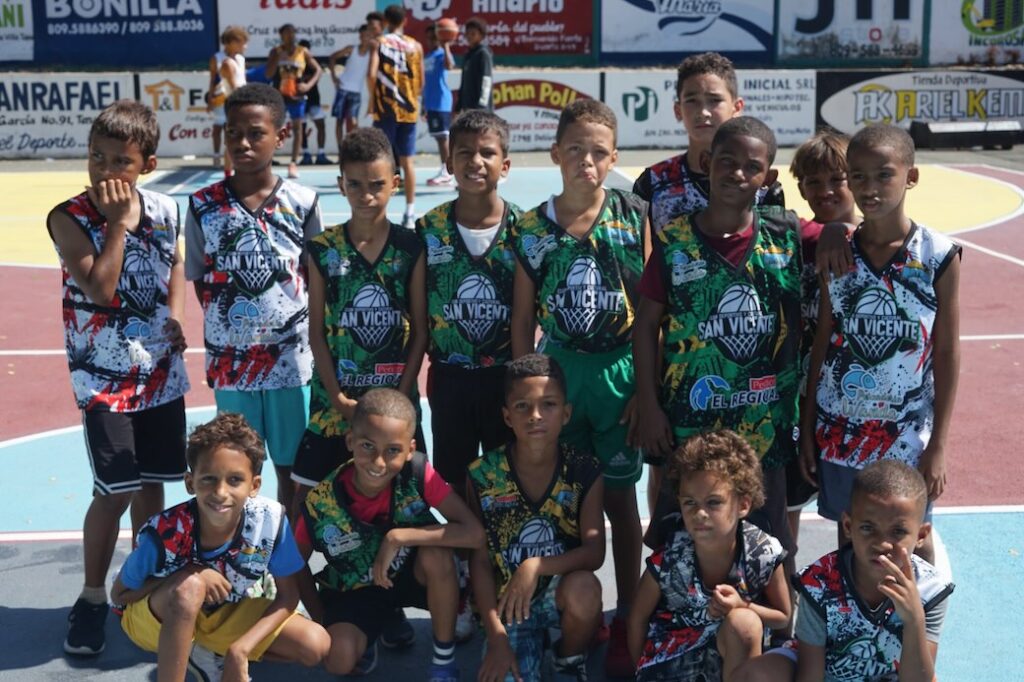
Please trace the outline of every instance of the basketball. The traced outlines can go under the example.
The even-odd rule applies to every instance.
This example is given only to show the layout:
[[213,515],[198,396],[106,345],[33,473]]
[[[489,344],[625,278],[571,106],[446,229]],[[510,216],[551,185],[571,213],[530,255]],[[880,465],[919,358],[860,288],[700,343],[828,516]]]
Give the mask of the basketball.
[[855,313],[858,315],[867,315],[885,317],[892,317],[897,315],[897,308],[895,300],[889,292],[881,288],[873,287],[861,292],[855,304]]
[[459,25],[454,19],[448,18],[442,18],[436,22],[435,27],[437,39],[441,42],[448,42],[456,40],[459,34]]

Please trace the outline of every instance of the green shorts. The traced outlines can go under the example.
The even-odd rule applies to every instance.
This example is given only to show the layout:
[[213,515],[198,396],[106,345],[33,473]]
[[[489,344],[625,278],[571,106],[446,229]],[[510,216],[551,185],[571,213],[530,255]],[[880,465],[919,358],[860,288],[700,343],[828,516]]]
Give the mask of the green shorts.
[[218,413],[232,412],[241,414],[265,442],[270,457],[275,466],[291,467],[294,463],[296,454],[309,418],[309,386],[300,387],[250,391],[214,390]]
[[641,451],[626,444],[627,426],[619,423],[622,415],[635,390],[635,375],[633,365],[631,343],[607,353],[581,353],[548,344],[543,351],[559,362],[566,376],[568,400],[573,407],[570,422],[562,429],[561,440],[583,451],[592,452],[603,464],[605,486],[620,489],[635,485],[642,473]]

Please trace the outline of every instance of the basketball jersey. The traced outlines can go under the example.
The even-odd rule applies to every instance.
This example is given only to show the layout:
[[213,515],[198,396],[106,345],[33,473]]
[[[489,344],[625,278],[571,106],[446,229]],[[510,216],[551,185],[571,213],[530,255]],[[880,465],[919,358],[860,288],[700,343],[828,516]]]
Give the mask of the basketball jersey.
[[806,395],[807,375],[809,371],[810,357],[816,332],[820,299],[819,280],[815,261],[817,245],[823,227],[822,223],[800,218],[800,227],[803,261],[803,267],[801,275],[801,286],[802,290],[801,301],[802,331],[800,368],[800,396]]
[[428,111],[436,111],[451,112],[453,102],[452,93],[447,83],[446,74],[447,72],[445,50],[438,48],[424,57],[424,81],[423,102],[424,108]]
[[795,453],[794,430],[797,420],[799,370],[801,253],[796,215],[775,207],[755,209],[754,234],[745,257],[737,267],[723,258],[692,224],[690,216],[682,216],[668,223],[655,237],[652,258],[660,258],[667,300],[662,326],[663,344],[662,403],[679,443],[694,434],[725,428],[733,429],[749,443],[768,469],[785,465]]
[[[479,501],[487,540],[487,547],[495,572],[497,595],[499,599],[518,567],[527,558],[559,555],[580,546],[580,512],[583,501],[601,472],[599,461],[591,455],[578,453],[571,446],[560,444],[554,479],[545,498],[538,502],[529,499],[521,489],[509,458],[510,444],[485,453],[468,467],[468,478]],[[545,591],[552,576],[540,576],[533,598]]]
[[511,361],[510,313],[515,269],[515,259],[510,231],[520,217],[521,209],[507,202],[500,226],[490,246],[479,256],[471,255],[455,222],[455,200],[434,208],[417,222],[416,229],[426,251],[426,277],[427,309],[430,326],[430,345],[429,354],[431,361],[469,368],[499,366]]
[[391,33],[378,38],[379,61],[376,82],[372,95],[375,106],[375,118],[379,120],[382,115],[392,116],[398,123],[416,123],[419,115],[420,86],[423,74],[423,53],[419,43],[410,37],[397,33]]
[[339,78],[339,90],[358,93],[364,89],[366,81],[370,57],[370,50],[374,48],[368,48],[365,54],[361,54],[357,44],[349,55],[345,63],[343,72]]
[[308,309],[307,280],[303,260],[303,241],[314,220],[319,230],[318,199],[316,192],[290,181],[280,179],[276,188],[256,211],[251,211],[222,180],[190,196],[190,235],[202,240],[202,271],[194,271],[198,264],[187,263],[189,279],[201,276],[207,384],[215,390],[272,390],[306,385],[312,373],[312,357],[308,341]]
[[934,285],[961,249],[945,236],[914,224],[904,243],[888,263],[876,271],[860,248],[858,232],[851,243],[856,270],[829,282],[829,295],[832,305],[833,331],[818,381],[816,439],[823,461],[860,469],[879,459],[897,459],[915,468],[921,453],[927,447],[933,426],[935,394],[932,333],[938,305]]
[[232,68],[236,71],[236,75],[240,77],[241,84],[245,85],[245,58],[243,54],[237,54],[233,57],[228,57],[225,52],[222,50],[214,54],[217,72],[217,81],[214,91],[213,97],[210,102],[211,106],[216,107],[223,106],[227,98],[234,91],[230,83],[222,77],[221,72],[223,66],[225,62],[230,60],[234,65]]
[[544,334],[543,344],[552,343],[564,349],[590,353],[599,353],[614,350],[630,342],[637,301],[635,291],[643,270],[643,234],[647,209],[646,203],[634,194],[615,189],[606,189],[604,202],[590,231],[578,238],[569,234],[546,214],[547,202],[524,214],[513,228],[512,237],[518,260],[536,287],[537,297],[537,319]]
[[[410,282],[414,266],[422,251],[421,243],[414,233],[391,223],[387,242],[375,262],[368,262],[349,240],[346,223],[329,229],[309,242],[310,259],[323,278],[325,289],[324,332],[340,388],[347,397],[356,399],[372,388],[398,386],[406,363],[410,333]],[[318,374],[314,374],[311,386],[309,431],[327,437],[344,435],[348,427],[346,420],[331,405],[330,398]]]
[[[701,579],[694,542],[686,530],[680,528],[665,546],[654,553],[647,561],[649,572],[658,584],[660,596],[650,620],[642,654],[636,666],[641,669],[657,665],[715,643],[715,637],[722,620],[711,617],[708,613],[715,585],[705,585]],[[731,585],[745,601],[758,601],[769,583],[774,572],[787,555],[779,541],[752,524],[741,520],[737,530],[738,555],[730,570],[725,583]]]
[[306,96],[299,96],[297,89],[298,83],[306,69],[306,48],[296,44],[290,54],[279,57],[277,65],[277,86],[283,97],[288,101],[302,100]]
[[[171,197],[137,187],[141,205],[140,221],[136,231],[126,231],[122,267],[111,305],[104,306],[91,301],[72,276],[56,243],[61,269],[64,338],[74,396],[79,409],[129,413],[149,409],[180,398],[190,389],[181,351],[173,349],[167,340],[164,327],[170,317],[168,290],[180,231],[178,206]],[[97,253],[101,253],[107,237],[107,222],[84,192],[54,209],[66,214],[79,226]]]

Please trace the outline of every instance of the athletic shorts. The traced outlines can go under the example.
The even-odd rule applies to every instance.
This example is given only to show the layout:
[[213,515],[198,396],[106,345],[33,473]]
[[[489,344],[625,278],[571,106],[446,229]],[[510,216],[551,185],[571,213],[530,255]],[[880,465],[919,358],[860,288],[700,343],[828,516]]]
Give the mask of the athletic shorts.
[[803,477],[800,470],[800,458],[798,456],[791,459],[786,466],[786,476],[787,506],[788,511],[799,511],[816,498],[819,490],[806,481]]
[[[523,682],[540,682],[542,678],[541,673],[548,629],[561,628],[561,614],[557,607],[556,595],[561,576],[555,575],[551,580],[547,588],[531,600],[529,618],[518,624],[505,624],[510,646],[515,655]],[[480,655],[486,656],[486,641]]]
[[[247,598],[238,602],[223,604],[211,612],[200,610],[195,624],[194,637],[195,642],[220,655],[225,655],[229,647],[250,629],[260,619],[273,600],[262,598]],[[126,606],[121,619],[122,629],[135,644],[146,651],[157,652],[161,623],[152,612],[149,606],[149,595]],[[249,654],[249,661],[259,661],[277,638],[291,618],[303,617],[294,612],[269,635],[259,642]]]
[[[292,467],[291,479],[302,485],[314,487],[336,468],[352,458],[352,454],[347,446],[345,436],[323,436],[306,429],[302,435]],[[425,438],[418,420],[414,437],[419,451],[426,453]]]
[[336,118],[342,119],[351,118],[358,118],[361,105],[361,96],[360,92],[356,92],[344,90],[338,90],[333,103],[331,113]]
[[634,393],[635,383],[631,343],[608,353],[579,353],[548,343],[543,351],[558,361],[566,377],[568,402],[572,404],[572,414],[569,422],[562,430],[560,439],[583,451],[595,454],[603,465],[606,488],[619,489],[633,486],[640,478],[642,471],[642,457],[640,451],[626,444],[627,426],[620,423],[623,411]]
[[442,477],[460,496],[464,496],[466,488],[466,469],[480,454],[481,448],[486,452],[501,446],[511,439],[511,431],[505,423],[503,414],[505,366],[469,369],[433,361],[428,370],[427,391],[431,412],[433,466]]
[[[834,521],[840,521],[842,513],[849,512],[853,481],[860,469],[836,464],[819,460],[817,467],[817,473],[819,485],[818,508],[819,515]],[[928,501],[924,521],[930,522],[932,517],[932,502]]]
[[386,116],[382,115],[379,120],[374,122],[374,126],[384,132],[392,146],[395,153],[398,157],[413,157],[416,152],[416,123],[400,123],[392,116]]
[[219,106],[213,107],[212,112],[214,125],[219,126],[224,126],[226,123],[226,112],[223,104]]
[[308,102],[305,114],[305,119],[312,122],[313,121],[324,120],[327,116],[326,110],[318,103]]
[[427,118],[428,130],[430,135],[439,138],[448,136],[452,115],[450,111],[427,111]]
[[94,480],[94,494],[105,495],[133,492],[141,489],[143,483],[162,483],[182,480],[186,469],[186,435],[184,398],[139,412],[125,413],[92,410],[83,412],[83,429]]
[[303,436],[309,416],[309,386],[267,390],[244,391],[228,390],[214,390],[218,413],[232,412],[241,414],[264,441],[272,462],[275,466],[290,467],[294,464],[296,453]]
[[291,121],[300,121],[304,119],[306,114],[307,102],[304,98],[303,100],[285,100],[287,113]]
[[636,678],[637,682],[720,682],[722,678],[722,660],[717,648],[717,643],[713,638],[705,646],[654,665],[648,666],[637,671]]

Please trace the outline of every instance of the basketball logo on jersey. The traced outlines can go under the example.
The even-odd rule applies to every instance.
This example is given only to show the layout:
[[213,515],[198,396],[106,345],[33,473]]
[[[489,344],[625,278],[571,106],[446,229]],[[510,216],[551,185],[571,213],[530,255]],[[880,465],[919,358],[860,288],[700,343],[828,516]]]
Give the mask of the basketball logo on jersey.
[[557,317],[560,326],[571,336],[584,336],[590,333],[600,315],[606,313],[617,313],[623,309],[625,304],[625,296],[623,292],[606,288],[602,274],[596,261],[590,256],[576,258],[568,269],[563,286],[557,288],[547,299],[547,306]]
[[899,348],[909,350],[918,347],[921,336],[920,324],[912,320],[899,307],[893,294],[886,289],[878,287],[869,287],[859,293],[853,306],[853,312],[843,320],[841,332],[848,340],[851,348],[857,357],[870,366],[876,365],[892,357]]
[[700,338],[705,341],[713,341],[725,356],[738,364],[745,365],[752,361],[763,342],[775,332],[776,314],[763,312],[758,293],[754,287],[744,282],[730,285],[721,296],[715,312],[697,325]]
[[278,255],[266,234],[258,229],[253,228],[240,231],[231,244],[216,256],[216,270],[229,273],[239,289],[253,296],[257,296],[268,290],[276,280],[277,274],[288,270],[288,260]]
[[375,350],[383,346],[394,331],[402,325],[402,312],[392,307],[390,296],[383,287],[375,283],[367,283],[360,288],[353,298],[350,305],[343,309],[337,325],[352,332],[357,343],[366,350]]
[[487,339],[497,323],[507,321],[509,317],[509,306],[498,300],[496,287],[492,281],[483,274],[474,272],[467,275],[459,284],[455,299],[444,305],[443,310],[444,319],[450,323],[454,322],[458,330],[467,341],[479,344]]
[[886,673],[894,672],[892,663],[884,653],[879,651],[877,644],[873,638],[868,636],[862,636],[850,641],[838,652],[834,656],[830,656],[831,661],[828,670],[829,675],[835,679],[842,680],[853,680],[876,679]]
[[557,539],[555,529],[547,519],[542,517],[536,517],[531,519],[521,527],[518,538],[510,543],[501,552],[510,572],[514,572],[524,559],[555,556],[565,553],[564,544]]
[[155,309],[159,290],[159,280],[146,250],[134,245],[126,245],[124,253],[122,270],[118,286],[118,293],[124,301],[129,309],[143,317],[149,317]]

